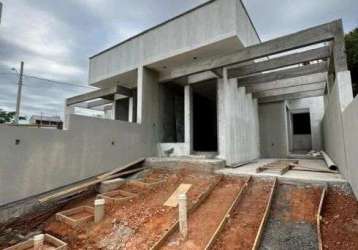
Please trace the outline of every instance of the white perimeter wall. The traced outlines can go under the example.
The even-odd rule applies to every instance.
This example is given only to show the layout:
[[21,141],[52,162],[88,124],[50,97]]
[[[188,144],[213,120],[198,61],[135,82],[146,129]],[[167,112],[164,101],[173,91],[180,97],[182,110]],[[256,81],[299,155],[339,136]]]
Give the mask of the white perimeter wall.
[[325,150],[332,159],[338,166],[343,175],[349,180],[356,195],[358,198],[358,96],[353,101],[350,75],[349,70],[345,72],[339,72],[333,88],[328,96],[326,96],[326,104],[323,122],[324,140],[324,146]]
[[258,107],[257,100],[252,98],[252,94],[246,94],[245,88],[238,88],[236,79],[225,80],[225,77],[218,80],[218,109],[219,157],[226,159],[227,165],[233,165],[253,160],[259,158],[259,135],[258,112]]

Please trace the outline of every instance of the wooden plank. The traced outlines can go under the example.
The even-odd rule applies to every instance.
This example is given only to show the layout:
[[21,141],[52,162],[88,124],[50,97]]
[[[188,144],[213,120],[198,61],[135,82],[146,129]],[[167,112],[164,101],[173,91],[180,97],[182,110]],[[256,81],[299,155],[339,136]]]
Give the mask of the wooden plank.
[[[103,181],[111,179],[141,171],[142,170],[146,168],[147,167],[138,168],[118,173],[119,171],[124,170],[132,166],[133,166],[133,161],[132,163],[126,165],[122,167],[116,169],[110,172],[108,172],[112,174],[110,176],[108,173],[104,175],[98,176],[96,180],[89,181],[75,186],[50,195],[44,197],[39,199],[39,202],[42,203],[47,202],[51,200],[60,199],[77,193],[82,192],[95,185]],[[139,160],[138,160],[134,162],[134,163],[138,163]],[[117,173],[118,174],[113,174],[113,173]]]
[[[224,176],[219,176],[221,177],[217,179],[199,198],[197,202],[192,205],[188,210],[188,216],[196,210],[207,198],[211,193],[215,187],[216,187],[223,177]],[[156,250],[160,249],[170,236],[179,229],[179,220],[177,220],[160,239],[149,249],[152,250]]]
[[300,77],[319,73],[326,72],[328,71],[328,63],[326,62],[320,62],[322,63],[318,63],[301,66],[282,70],[272,72],[263,74],[257,74],[257,75],[240,78],[238,78],[238,87],[240,87],[254,84],[265,83],[281,80]]
[[257,250],[260,246],[262,236],[264,228],[267,222],[269,216],[273,198],[275,190],[278,184],[277,178],[275,178],[274,181],[267,204],[264,214],[259,227],[258,232],[256,236],[254,244],[252,248],[252,250]]
[[321,212],[322,214],[322,209],[324,201],[328,188],[327,184],[323,189],[321,195],[320,201],[316,216],[316,227],[317,231],[318,243],[319,250],[323,250],[322,236],[321,233],[321,223],[322,217]]
[[224,216],[222,220],[214,233],[208,243],[205,248],[205,250],[208,250],[212,248],[214,244],[215,241],[224,228],[229,218],[231,217],[235,207],[236,207],[241,198],[244,191],[246,191],[246,190],[252,178],[251,175],[245,182],[245,183],[237,195],[232,204],[227,211]]
[[276,69],[285,67],[316,60],[328,58],[330,55],[330,46],[325,46],[320,48],[310,50],[302,52],[295,53],[288,55],[275,58],[260,62],[254,63],[248,65],[235,67],[228,69],[228,78],[232,78],[243,77],[243,76]]
[[175,191],[164,204],[164,206],[176,207],[178,204],[178,198],[179,194],[185,193],[189,190],[192,185],[193,184],[187,184],[181,183]]
[[100,179],[103,179],[107,177],[115,174],[116,173],[126,169],[140,163],[144,162],[145,158],[140,158],[136,160],[127,164],[124,166],[119,167],[114,169],[113,170],[98,177],[96,178]]
[[168,75],[160,75],[160,82],[168,81],[198,73],[232,65],[253,60],[288,51],[327,41],[333,40],[335,36],[337,27],[337,21],[328,23],[300,31],[296,33],[284,36],[258,44],[245,48],[229,55],[206,59],[189,64],[187,64],[172,70]]

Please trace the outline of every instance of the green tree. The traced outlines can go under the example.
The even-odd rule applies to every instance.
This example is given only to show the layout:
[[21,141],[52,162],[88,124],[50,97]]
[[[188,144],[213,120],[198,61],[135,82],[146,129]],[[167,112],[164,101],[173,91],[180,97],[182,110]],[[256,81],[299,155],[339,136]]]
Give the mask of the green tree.
[[7,112],[0,109],[0,124],[7,123],[9,123],[13,121],[15,116],[15,112]]
[[[14,122],[16,112],[8,112],[1,109],[0,110],[0,124],[6,123],[10,123]],[[25,116],[21,116],[20,115],[19,120],[26,120],[26,117]]]
[[345,38],[346,50],[348,67],[351,72],[354,96],[358,95],[358,28],[355,28],[354,30],[349,33],[345,35]]

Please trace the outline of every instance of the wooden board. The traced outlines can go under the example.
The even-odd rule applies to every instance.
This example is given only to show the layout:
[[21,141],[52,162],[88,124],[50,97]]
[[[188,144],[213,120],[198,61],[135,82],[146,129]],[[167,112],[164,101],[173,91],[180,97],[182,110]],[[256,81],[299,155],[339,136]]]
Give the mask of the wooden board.
[[256,236],[252,250],[257,250],[260,246],[262,236],[264,228],[267,222],[269,216],[273,198],[275,190],[278,184],[277,178],[275,178],[271,190],[270,194],[265,210],[264,214],[259,227],[258,232]]
[[318,246],[319,250],[321,250],[323,249],[323,245],[321,231],[321,222],[322,216],[321,214],[324,201],[327,191],[328,187],[327,184],[323,189],[321,195],[320,201],[317,212],[316,219],[316,225],[318,241]]
[[97,177],[97,179],[103,179],[108,177],[109,176],[116,174],[116,173],[124,170],[130,167],[140,163],[144,162],[145,158],[140,158],[135,161],[129,163],[124,166],[123,166],[116,168],[109,172]]
[[187,193],[187,192],[190,188],[193,185],[191,184],[180,184],[176,190],[175,191],[164,204],[164,206],[176,207],[178,204],[178,196],[183,193]]
[[222,220],[214,233],[208,243],[205,248],[205,250],[210,250],[212,247],[215,241],[223,229],[230,217],[231,217],[234,210],[240,200],[241,197],[243,193],[247,188],[252,177],[250,176],[245,182],[245,183],[236,196],[236,197],[224,216]]
[[[57,200],[72,195],[82,192],[95,185],[98,184],[103,181],[111,179],[120,177],[126,175],[138,172],[145,169],[147,167],[140,167],[142,168],[137,168],[125,171],[118,173],[116,172],[121,171],[121,170],[118,170],[119,168],[108,173],[104,175],[99,176],[94,180],[89,181],[69,188],[49,195],[41,198],[39,200],[40,203],[48,202],[52,200]],[[142,159],[135,161],[120,168],[124,170],[142,161]],[[108,174],[111,173],[111,175]]]

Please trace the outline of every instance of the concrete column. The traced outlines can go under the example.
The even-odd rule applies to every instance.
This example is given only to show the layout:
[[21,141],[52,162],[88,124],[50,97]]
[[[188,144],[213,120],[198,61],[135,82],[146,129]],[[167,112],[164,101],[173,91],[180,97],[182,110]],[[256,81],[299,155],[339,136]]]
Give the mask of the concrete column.
[[32,249],[37,250],[43,250],[44,242],[45,237],[44,234],[40,234],[35,236],[34,236],[33,240],[34,244],[34,248]]
[[104,218],[105,214],[105,200],[103,199],[96,199],[94,203],[94,222],[97,223],[99,222]]
[[184,91],[184,120],[184,139],[188,149],[186,153],[188,155],[190,155],[192,151],[193,139],[193,102],[192,89],[191,85],[186,85]]
[[218,78],[217,89],[218,93],[217,93],[218,123],[218,157],[224,159],[226,159],[226,135],[226,127],[228,123],[226,114],[227,110],[227,105],[225,104],[227,99],[227,93],[228,77],[227,70],[225,67],[223,70],[223,77],[219,79]]
[[65,105],[64,114],[64,120],[63,129],[65,130],[69,129],[70,123],[70,116],[75,113],[75,107],[71,106],[69,106]]
[[134,103],[134,99],[135,98],[131,97],[129,99],[128,115],[128,122],[131,122],[132,124],[133,120],[133,113]]
[[187,216],[187,195],[184,193],[183,193],[178,196],[179,215],[179,224],[180,232],[184,240],[185,239],[187,238],[188,231]]

